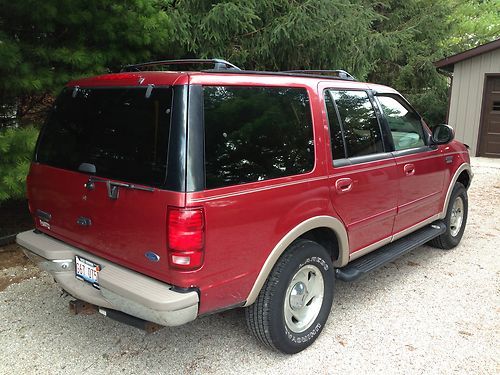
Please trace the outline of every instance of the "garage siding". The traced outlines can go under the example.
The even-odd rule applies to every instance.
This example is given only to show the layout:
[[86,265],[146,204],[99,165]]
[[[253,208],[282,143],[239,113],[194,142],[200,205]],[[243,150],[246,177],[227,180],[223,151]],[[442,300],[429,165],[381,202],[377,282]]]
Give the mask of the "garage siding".
[[452,88],[448,123],[455,129],[457,139],[467,144],[471,147],[471,155],[476,155],[481,113],[481,108],[483,97],[483,92],[486,73],[500,73],[500,48],[499,49],[471,58],[455,64],[454,68]]

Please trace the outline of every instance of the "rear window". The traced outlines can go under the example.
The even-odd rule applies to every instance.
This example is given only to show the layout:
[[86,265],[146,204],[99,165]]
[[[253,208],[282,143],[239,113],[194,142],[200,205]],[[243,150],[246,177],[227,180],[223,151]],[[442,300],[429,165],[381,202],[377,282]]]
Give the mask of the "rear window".
[[44,128],[38,146],[36,160],[41,163],[60,168],[76,171],[82,163],[90,163],[96,166],[96,175],[109,178],[153,186],[160,186],[165,182],[166,174],[167,148],[170,125],[172,98],[171,88],[154,88],[151,92],[147,92],[147,88],[66,88],[59,96]]
[[308,94],[304,88],[206,86],[204,90],[205,152],[206,185],[207,189],[258,181],[304,173],[314,169],[314,148],[312,124]]

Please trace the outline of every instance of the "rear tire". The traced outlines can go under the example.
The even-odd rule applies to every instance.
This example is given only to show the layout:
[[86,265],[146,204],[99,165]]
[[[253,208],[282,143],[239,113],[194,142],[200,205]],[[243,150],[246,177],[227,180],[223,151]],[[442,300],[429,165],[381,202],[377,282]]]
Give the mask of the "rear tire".
[[329,255],[325,249],[315,242],[307,240],[299,240],[294,243],[281,257],[273,269],[254,304],[246,308],[246,319],[249,329],[256,338],[266,345],[284,353],[291,354],[298,353],[312,344],[321,332],[328,318],[331,308],[333,297],[334,269]]
[[430,241],[428,245],[447,250],[456,247],[460,242],[465,229],[468,215],[468,200],[467,191],[462,183],[457,182],[454,187],[451,195],[447,210],[447,213],[444,221],[447,227],[446,232]]

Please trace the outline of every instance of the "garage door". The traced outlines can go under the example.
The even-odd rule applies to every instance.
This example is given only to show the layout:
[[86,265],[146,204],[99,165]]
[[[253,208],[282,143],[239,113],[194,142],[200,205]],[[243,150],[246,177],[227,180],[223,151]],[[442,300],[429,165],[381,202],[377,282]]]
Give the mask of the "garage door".
[[486,81],[486,85],[484,93],[482,121],[480,130],[479,141],[478,155],[488,157],[500,157],[500,76],[489,76]]

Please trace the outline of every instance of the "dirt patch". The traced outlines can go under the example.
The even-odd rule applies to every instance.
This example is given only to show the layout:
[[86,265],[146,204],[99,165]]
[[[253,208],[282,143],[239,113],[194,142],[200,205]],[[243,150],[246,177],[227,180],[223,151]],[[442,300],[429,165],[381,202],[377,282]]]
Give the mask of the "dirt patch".
[[2,248],[2,250],[0,253],[0,270],[6,269],[11,267],[24,266],[30,264],[29,259],[25,256],[17,245],[13,244],[12,245],[8,245]]
[[13,284],[21,283],[22,281],[30,279],[39,275],[39,271],[36,269],[29,273],[30,274],[24,273],[22,275],[11,277],[4,277],[0,276],[0,292],[4,290],[9,286]]
[[23,281],[39,275],[41,271],[25,256],[17,245],[14,244],[3,247],[0,253],[0,291],[5,290],[9,285],[22,282]]

